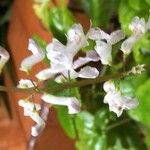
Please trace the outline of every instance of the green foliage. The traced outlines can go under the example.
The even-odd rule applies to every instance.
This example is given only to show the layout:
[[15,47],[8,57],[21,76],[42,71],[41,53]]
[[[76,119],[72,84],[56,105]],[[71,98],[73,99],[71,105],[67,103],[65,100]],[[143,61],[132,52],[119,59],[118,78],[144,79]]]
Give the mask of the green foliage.
[[144,73],[140,75],[131,75],[121,80],[120,79],[119,87],[121,91],[122,94],[126,96],[135,97],[136,95],[136,91],[139,86],[143,84],[143,82],[147,80],[148,77],[146,73],[144,75]]
[[149,128],[150,126],[150,116],[149,118],[150,108],[149,110],[150,106],[150,100],[149,102],[150,93],[150,79],[146,80],[141,86],[140,85],[136,91],[136,93],[135,93],[139,100],[140,105],[135,109],[131,111],[130,110],[130,115],[135,119],[148,126]]
[[129,26],[129,25],[131,21],[134,16],[145,17],[143,18],[148,19],[149,15],[149,9],[150,5],[148,5],[144,2],[146,1],[142,1],[142,2],[141,4],[141,0],[121,0],[119,7],[119,13],[118,11],[119,18],[120,24],[121,22],[121,27],[127,35],[130,35],[131,33],[128,26]]
[[[74,122],[75,116],[76,115],[72,115],[68,114],[68,109],[65,107],[59,106],[61,107],[57,107],[56,106],[57,110],[58,119],[61,125],[65,132],[70,138],[75,139],[76,137],[75,120]],[[69,96],[67,95],[78,97],[76,98],[80,99],[80,95],[78,89],[79,88],[71,88],[73,89],[69,89],[65,90],[62,92],[57,93],[57,96]]]
[[118,6],[120,0],[92,0],[86,1],[88,0],[81,0],[80,2],[82,7],[88,15],[92,22],[93,26],[99,26],[105,29],[109,29],[110,28],[111,18],[113,17],[113,13],[117,12]]
[[[149,117],[150,111],[150,103],[149,99],[150,95],[150,79],[148,79],[148,73],[141,74],[143,75],[130,76],[123,78],[115,83],[121,91],[122,95],[126,96],[135,97],[139,100],[139,106],[133,110],[129,111],[118,119],[113,113],[109,112],[107,105],[103,104],[103,98],[105,93],[103,91],[102,84],[87,86],[80,88],[73,88],[61,91],[62,92],[55,93],[55,95],[60,96],[74,96],[81,100],[82,105],[82,109],[80,113],[76,115],[68,115],[68,111],[66,107],[57,107],[58,118],[61,125],[64,130],[69,137],[76,140],[76,148],[79,150],[145,150],[148,148],[150,149],[150,121]],[[118,17],[122,28],[124,30],[125,34],[129,36],[131,32],[128,27],[131,21],[134,16],[143,17],[148,20],[150,4],[150,0],[145,0],[141,2],[141,0],[81,0],[80,3],[82,7],[92,21],[93,26],[99,26],[109,31],[113,25],[119,23],[113,20],[113,17]],[[39,12],[37,13],[45,26],[49,30],[53,33],[54,37],[61,41],[62,43],[66,44],[66,37],[65,35],[70,27],[72,26],[75,21],[73,16],[66,6],[63,4],[58,7],[54,7],[49,9],[46,5],[38,9]],[[130,57],[128,64],[129,67],[133,65],[139,64],[143,64],[150,65],[150,58],[149,60],[150,53],[150,35],[148,32],[142,39],[137,42],[133,49],[133,57]],[[120,55],[118,55],[118,50],[120,47],[120,43],[116,44],[118,45],[113,46],[113,58],[115,58],[114,64],[116,64],[112,70],[110,69],[109,73],[115,73],[121,69],[122,69],[122,64],[120,62]],[[94,48],[95,44],[96,43],[89,39],[89,46],[83,49],[83,51],[87,51]],[[45,49],[45,43],[38,37],[34,37],[35,41],[38,42],[41,47]],[[147,146],[145,144],[145,139],[140,136],[143,132],[143,130],[147,132],[146,137]],[[57,84],[50,79],[46,87],[50,87]],[[141,124],[144,125],[145,129],[141,127]]]
[[49,28],[52,32],[54,36],[55,37],[59,40],[64,43],[66,43],[66,38],[65,34],[68,30],[73,24],[75,21],[74,17],[73,16],[67,8],[68,7],[62,6],[60,7],[55,7],[50,9],[49,12]]
[[67,108],[65,108],[61,106],[57,108],[57,111],[58,119],[61,125],[66,133],[70,138],[75,139],[76,135],[75,127],[74,122],[74,116],[69,115],[68,112]]
[[134,59],[138,64],[141,64],[150,65],[150,35],[149,33],[147,34],[135,45],[133,53]]
[[150,79],[146,80],[141,86],[140,85],[136,92],[136,97],[137,95],[140,104],[139,105],[136,109],[130,111],[130,116],[136,120],[140,122],[146,126],[146,135],[148,148],[150,149],[150,139],[149,141],[150,137],[150,116],[149,118],[150,110],[150,103],[149,99],[150,95]]

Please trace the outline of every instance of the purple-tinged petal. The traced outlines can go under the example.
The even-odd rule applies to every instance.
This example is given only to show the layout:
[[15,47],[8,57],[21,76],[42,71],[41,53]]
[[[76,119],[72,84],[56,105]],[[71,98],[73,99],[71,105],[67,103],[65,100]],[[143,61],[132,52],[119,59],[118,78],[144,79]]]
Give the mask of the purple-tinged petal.
[[112,52],[112,46],[110,44],[103,41],[96,41],[96,44],[95,49],[99,56],[100,56],[100,61],[101,59],[102,64],[107,65],[111,65],[112,61],[111,50]]
[[99,71],[95,68],[93,67],[87,66],[83,68],[78,72],[78,77],[83,78],[95,78],[99,75]]
[[97,40],[95,41],[104,39],[109,40],[110,39],[110,35],[101,30],[101,29],[97,27],[95,28],[90,28],[90,29],[87,34],[87,37],[93,40]]
[[92,51],[87,52],[85,57],[80,57],[76,60],[74,62],[72,68],[75,69],[76,69],[84,65],[89,62],[94,61],[92,62],[96,62],[100,60],[100,58],[94,50],[90,50]]
[[56,72],[50,68],[46,69],[45,69],[41,71],[37,74],[36,73],[36,78],[38,78],[40,80],[46,80],[50,78],[53,78],[56,74],[58,72]]
[[113,32],[110,34],[110,40],[106,41],[108,42],[112,45],[116,44],[116,43],[125,38],[125,35],[122,30],[117,30]]
[[42,96],[42,100],[50,104],[55,105],[63,105],[68,107],[69,113],[70,114],[74,114],[79,112],[80,110],[80,104],[78,100],[74,97],[57,97],[49,94],[45,94]]
[[139,39],[141,37],[137,36],[134,36],[134,35],[130,37],[124,41],[121,45],[121,50],[125,55],[129,55],[127,54],[131,53],[132,49],[134,45]]

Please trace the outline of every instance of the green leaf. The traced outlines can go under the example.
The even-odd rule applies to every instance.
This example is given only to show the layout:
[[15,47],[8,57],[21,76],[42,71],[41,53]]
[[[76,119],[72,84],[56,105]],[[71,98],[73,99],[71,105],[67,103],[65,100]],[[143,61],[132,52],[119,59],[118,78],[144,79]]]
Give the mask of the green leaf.
[[[147,5],[146,4],[143,0],[141,4],[141,1],[139,0],[121,0],[121,2],[119,6],[119,20],[121,24],[121,27],[128,36],[129,34],[130,36],[131,32],[129,29],[129,25],[133,17],[137,16],[140,17],[145,17],[143,18],[148,19],[149,15],[149,6]],[[130,1],[130,4],[127,2]],[[139,9],[141,10],[136,10]]]
[[128,1],[126,0],[121,0],[119,7],[119,14],[118,12],[119,16],[119,20],[121,24],[121,27],[128,36],[129,34],[130,36],[131,32],[129,29],[129,25],[133,17],[137,15],[137,12],[131,8],[128,4]]
[[146,135],[146,143],[149,150],[150,148],[150,128],[147,128],[146,132],[147,130]]
[[142,1],[142,4],[141,1],[142,0],[128,0],[129,6],[134,9],[138,11],[141,10],[145,9],[145,8],[149,7],[145,1],[145,0]]
[[33,35],[32,37],[35,42],[42,48],[44,49],[42,50],[46,50],[46,46],[47,46],[46,42],[39,36],[37,35]]
[[52,32],[54,36],[55,37],[59,40],[64,43],[66,43],[66,38],[65,34],[70,28],[70,27],[74,24],[75,20],[73,16],[70,12],[66,7],[53,7],[55,8],[51,8],[49,12],[49,22],[50,20],[49,28]]
[[112,14],[116,11],[117,11],[118,6],[119,2],[119,0],[90,0],[89,1],[85,0],[81,0],[81,5],[82,7],[88,15],[92,21],[94,27],[95,26],[101,26],[102,28],[109,29],[110,25],[110,20],[112,16]]
[[94,127],[94,116],[88,112],[87,111],[83,111],[81,112],[78,114],[77,114],[76,118],[75,122],[76,120],[76,126],[78,133],[78,135],[81,140],[85,140],[89,138],[90,137],[91,137],[95,136]]
[[40,4],[35,3],[33,4],[33,8],[36,14],[41,21],[45,28],[46,26],[47,30],[49,26],[49,10],[48,3],[49,5],[49,0],[44,0],[46,1],[42,1],[44,2]]
[[106,148],[107,143],[106,142],[106,134],[102,134],[104,135],[98,136],[98,135],[92,138],[90,143],[88,147],[89,150],[105,150]]
[[150,65],[150,35],[148,32],[135,46],[133,52],[134,59],[137,63],[141,64]]
[[68,109],[61,106],[62,107],[58,107],[57,110],[58,119],[62,127],[66,133],[70,138],[75,139],[76,135],[75,127],[74,122],[73,115],[72,117],[69,113],[68,115]]
[[136,91],[140,85],[142,85],[144,81],[146,81],[148,77],[147,74],[148,73],[144,73],[140,75],[131,75],[121,80],[120,79],[119,86],[120,90],[123,95],[125,96],[136,97]]
[[108,109],[102,108],[100,110],[96,112],[95,117],[95,124],[96,128],[102,131],[104,131],[107,127],[108,124],[110,120],[109,121],[110,117],[110,111],[109,113]]
[[109,131],[107,134],[107,141],[109,148],[107,149],[112,150],[127,150],[125,149],[130,150],[146,150],[146,146],[144,142],[141,140],[143,140],[140,135],[142,131],[141,132],[141,128],[138,127],[135,123],[130,121],[131,122],[127,122],[123,124],[121,124],[110,130]]
[[139,121],[144,124],[148,126],[149,128],[150,126],[150,116],[149,118],[150,110],[150,99],[149,101],[150,93],[150,79],[149,79],[146,81],[140,86],[139,87],[136,91],[136,94],[135,92],[137,99],[138,97],[139,102],[139,106],[135,109],[131,110],[129,113],[132,117],[133,118],[138,121]]

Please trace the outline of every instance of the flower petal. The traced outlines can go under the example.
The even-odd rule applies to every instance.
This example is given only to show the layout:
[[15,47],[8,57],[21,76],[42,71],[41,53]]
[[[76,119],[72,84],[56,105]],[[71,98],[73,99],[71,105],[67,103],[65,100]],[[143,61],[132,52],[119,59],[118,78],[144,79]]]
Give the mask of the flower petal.
[[9,54],[4,48],[0,46],[0,74],[2,71],[2,69],[6,63],[9,59],[10,58]]
[[[16,86],[19,88],[23,88],[24,89],[28,88],[32,88],[37,85],[36,82],[31,82],[31,80],[26,79],[22,79],[18,82],[20,83]],[[34,83],[34,84],[33,85],[33,83]]]
[[134,45],[139,39],[141,37],[137,36],[134,36],[134,35],[130,37],[124,41],[121,45],[121,51],[126,55],[127,55],[131,52]]
[[31,120],[34,120],[37,124],[31,128],[31,135],[34,136],[38,136],[44,128],[45,127],[45,123],[43,119],[40,117],[38,113],[33,111],[32,113],[31,111],[29,116],[33,119]]
[[103,85],[103,88],[105,92],[112,92],[116,91],[115,85],[114,85],[113,81],[109,80],[110,81],[106,81]]
[[133,99],[129,97],[124,96],[126,97],[123,97],[123,104],[126,109],[132,109],[138,106],[139,104],[139,102],[135,99]]
[[32,39],[29,39],[28,50],[29,50],[34,54],[30,56],[25,58],[26,59],[23,59],[21,63],[21,67],[20,70],[27,72],[29,72],[34,65],[40,62],[44,59],[45,55],[41,48],[39,47],[38,46]]
[[140,18],[136,16],[136,17],[133,18],[129,26],[130,30],[135,34],[144,34],[146,32],[146,28],[145,19],[144,18]]
[[117,30],[113,32],[110,34],[110,40],[107,41],[112,45],[116,44],[116,43],[125,38],[125,35],[122,30]]
[[112,61],[111,50],[112,52],[112,46],[110,44],[103,41],[96,41],[96,44],[95,49],[99,56],[100,56],[100,61],[101,59],[102,64],[109,65],[111,65]]
[[71,69],[69,70],[64,70],[62,73],[65,77],[69,79],[70,77],[70,79],[74,79],[78,77],[78,74],[75,70]]
[[38,78],[40,80],[46,80],[50,78],[53,78],[56,74],[58,72],[56,72],[50,68],[46,69],[45,69],[41,71],[37,74],[36,73],[36,78]]
[[97,27],[95,28],[90,28],[90,29],[87,34],[87,37],[93,40],[97,40],[95,41],[105,39],[107,40],[110,40],[110,35],[101,30],[101,29]]
[[19,106],[20,106],[27,109],[32,111],[34,108],[35,108],[38,112],[41,108],[40,104],[35,103],[27,101],[28,100],[22,100],[22,99],[18,101]]
[[33,54],[34,55],[39,54],[44,55],[43,51],[42,50],[36,43],[33,39],[29,39],[28,47],[28,51],[29,49]]
[[62,105],[67,106],[69,110],[69,114],[74,114],[79,112],[80,110],[80,104],[78,100],[74,97],[57,97],[49,94],[45,94],[42,96],[42,100],[53,105]]
[[83,78],[95,78],[99,75],[99,71],[95,68],[93,67],[87,66],[83,68],[78,72],[78,77]]
[[33,66],[40,62],[44,59],[44,57],[40,55],[32,55],[22,60],[21,65],[20,71],[21,70],[27,72],[29,72]]
[[76,60],[74,62],[72,68],[75,69],[76,69],[82,66],[91,61],[96,62],[100,60],[100,58],[94,50],[90,50],[92,51],[87,52],[85,57],[80,57]]
[[86,37],[83,31],[83,29],[81,25],[82,24],[74,24],[68,32],[67,35],[67,53],[70,53],[68,54],[72,56],[70,57],[74,57],[81,48],[87,46],[88,44]]
[[54,39],[53,38],[52,43],[48,44],[48,46],[46,48],[47,52],[47,56],[50,61],[54,63],[61,63],[59,62],[64,60],[64,56],[66,49],[66,47],[60,42],[56,39]]

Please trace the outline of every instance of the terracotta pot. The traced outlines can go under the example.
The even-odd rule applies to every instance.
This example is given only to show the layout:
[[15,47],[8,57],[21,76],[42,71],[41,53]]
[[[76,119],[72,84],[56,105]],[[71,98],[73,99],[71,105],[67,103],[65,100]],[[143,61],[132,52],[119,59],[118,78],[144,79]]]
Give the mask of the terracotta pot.
[[[28,40],[32,35],[36,34],[43,38],[47,43],[51,41],[52,35],[46,31],[46,29],[42,26],[40,22],[36,16],[32,8],[32,1],[30,0],[14,0],[13,8],[8,34],[8,42],[13,63],[13,69],[15,73],[17,81],[22,78],[27,78],[26,74],[22,72],[19,70],[22,59],[30,55],[32,54],[27,50]],[[43,133],[41,134],[37,140],[36,145],[36,149],[39,150],[61,150],[71,150],[75,149],[74,146],[74,142],[69,139],[65,134],[63,130],[60,126],[57,119],[56,113],[54,110],[50,110],[47,126]],[[23,141],[25,146],[21,149],[26,149],[26,144],[29,140],[30,138],[30,134],[31,126],[33,123],[29,118],[24,116],[22,108],[19,107],[17,103],[20,98],[26,98],[27,96],[26,94],[20,93],[16,93],[12,92],[8,94],[10,98],[13,97],[13,99],[10,99],[13,107],[13,110],[17,113],[17,117],[16,121],[20,121],[19,129],[20,127],[20,134],[24,134],[22,136],[22,140]],[[77,19],[78,20],[82,20],[81,24],[87,25],[84,27],[89,27],[89,22],[88,22],[86,17],[80,13],[74,13]],[[45,67],[43,64],[37,64],[33,69],[33,74],[32,78],[34,79],[34,74],[36,73],[41,69]],[[10,79],[6,75],[6,80],[7,86],[10,86]],[[35,100],[40,101],[40,97],[37,96]]]

